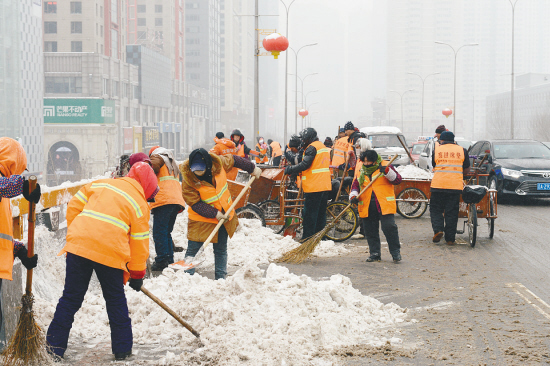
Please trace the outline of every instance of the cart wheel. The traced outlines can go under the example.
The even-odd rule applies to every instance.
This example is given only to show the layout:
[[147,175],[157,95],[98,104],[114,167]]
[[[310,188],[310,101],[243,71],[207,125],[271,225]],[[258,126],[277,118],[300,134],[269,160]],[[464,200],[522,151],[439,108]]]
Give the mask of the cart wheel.
[[[491,240],[494,236],[495,224],[495,220],[494,218],[490,218],[486,220],[488,220],[489,233],[489,237]],[[495,208],[495,203],[493,198],[491,194],[489,198],[490,211],[490,215],[493,217],[496,211]]]
[[476,205],[471,203],[468,207],[468,220],[467,224],[468,228],[469,242],[471,247],[475,247],[477,236],[477,214]]
[[327,225],[332,223],[333,219],[339,215],[345,208],[346,210],[342,217],[326,235],[327,238],[336,242],[340,242],[349,239],[355,232],[359,224],[359,218],[355,210],[351,207],[346,209],[348,205],[347,203],[338,201],[331,203],[327,206]]
[[427,208],[427,202],[418,202],[419,200],[426,201],[427,199],[426,195],[420,190],[416,188],[407,188],[400,192],[397,198],[397,212],[402,216],[407,219],[418,218],[422,216],[425,212]]
[[255,205],[253,204],[248,204],[245,206],[240,208],[235,211],[238,217],[238,218],[251,219],[255,219],[260,220],[261,223],[265,228],[266,224],[265,219],[262,210]]
[[276,233],[281,233],[285,225],[269,225],[269,221],[279,220],[281,215],[280,210],[280,205],[279,201],[275,200],[268,200],[261,202],[258,206],[263,213],[264,217],[266,221],[266,225]]

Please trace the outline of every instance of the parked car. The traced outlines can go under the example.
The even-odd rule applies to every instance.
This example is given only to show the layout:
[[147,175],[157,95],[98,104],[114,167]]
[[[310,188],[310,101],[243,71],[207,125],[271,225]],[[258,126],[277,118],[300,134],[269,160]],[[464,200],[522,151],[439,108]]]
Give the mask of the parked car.
[[463,138],[457,137],[459,138],[455,138],[455,142],[459,145],[466,149],[467,151],[473,144],[473,142],[469,140],[467,140]]
[[543,143],[533,140],[482,140],[474,144],[469,151],[471,166],[478,167],[486,154],[487,156],[481,167],[481,172],[489,173],[488,177],[480,177],[480,183],[498,191],[500,195],[539,196],[550,197],[550,148]]
[[424,149],[426,144],[428,144],[427,140],[423,141],[421,141],[413,142],[410,151],[415,163],[415,165],[418,165],[418,160],[420,156],[420,155]]
[[360,131],[366,134],[368,139],[372,142],[373,147],[384,160],[389,160],[396,154],[400,155],[393,163],[394,166],[407,165],[411,163],[406,150],[404,149],[399,140],[399,137],[406,147],[407,143],[405,137],[399,128],[390,126],[379,126],[377,127],[365,127],[360,129]]
[[[435,140],[430,140],[421,153],[418,160],[418,167],[429,171],[433,171],[432,161],[432,157],[435,144]],[[459,145],[463,147],[467,150],[472,146],[472,142],[463,138],[457,137],[454,141]]]

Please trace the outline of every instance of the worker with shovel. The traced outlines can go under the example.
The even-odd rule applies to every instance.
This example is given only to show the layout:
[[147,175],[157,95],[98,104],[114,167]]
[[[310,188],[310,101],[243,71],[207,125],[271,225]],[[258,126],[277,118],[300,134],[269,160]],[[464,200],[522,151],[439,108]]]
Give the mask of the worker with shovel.
[[64,290],[47,333],[47,341],[56,360],[63,358],[68,342],[69,335],[75,315],[81,306],[93,272],[97,275],[105,299],[111,333],[112,350],[116,360],[123,360],[131,355],[133,342],[131,323],[123,285],[130,279],[129,285],[136,291],[141,291],[146,268],[146,262],[149,256],[149,226],[150,210],[147,202],[152,201],[159,190],[156,176],[150,165],[145,162],[137,162],[132,167],[125,178],[97,180],[84,186],[69,202],[66,215],[68,227],[66,244],[59,255],[66,253],[66,274]]
[[[394,167],[383,161],[375,150],[367,150],[361,153],[360,158],[363,164],[359,174],[353,183],[349,198],[350,202],[358,205],[359,215],[362,219],[369,248],[370,256],[367,260],[367,262],[381,261],[381,245],[379,231],[380,223],[383,232],[387,240],[389,249],[395,263],[401,261],[400,248],[400,243],[397,226],[394,217],[396,210],[395,192],[393,186],[401,183],[401,177]],[[384,175],[375,180],[371,187],[359,196],[359,192],[370,183],[374,176],[381,174]]]
[[[182,179],[182,195],[189,207],[188,212],[189,216],[188,223],[188,247],[185,257],[194,257],[220,220],[226,220],[212,240],[215,259],[215,280],[224,279],[227,274],[226,270],[227,264],[227,245],[228,237],[232,237],[238,225],[238,219],[233,211],[227,212],[232,203],[232,199],[227,184],[227,174],[234,167],[238,168],[252,174],[259,180],[262,171],[247,159],[234,155],[228,155],[218,156],[201,148],[193,151],[181,167]],[[194,274],[195,269],[191,268],[188,272]]]

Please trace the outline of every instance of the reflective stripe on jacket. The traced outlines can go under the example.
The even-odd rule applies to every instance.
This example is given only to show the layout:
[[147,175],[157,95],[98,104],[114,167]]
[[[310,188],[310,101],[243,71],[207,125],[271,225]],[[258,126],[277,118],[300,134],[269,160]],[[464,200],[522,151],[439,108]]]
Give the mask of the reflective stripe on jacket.
[[[365,193],[358,197],[359,202],[358,207],[359,215],[362,219],[368,217],[369,208],[373,191],[379,203],[382,215],[392,214],[396,214],[396,204],[394,186],[390,183],[386,177],[380,177],[367,189]],[[374,176],[385,170],[388,162],[383,162],[379,170],[372,175]],[[371,181],[366,175],[365,180],[360,190],[364,189]]]
[[333,147],[334,152],[333,155],[331,165],[338,166],[345,163],[345,154],[349,151],[351,150],[351,145],[348,141],[348,137],[344,136],[336,141]]
[[13,251],[14,253],[13,242],[13,227],[12,214],[10,200],[4,196],[0,202],[0,278],[3,279],[12,280],[12,270],[14,258]]
[[[214,176],[216,188],[209,185],[200,184],[198,191],[202,201],[210,205],[220,211],[224,213],[228,211],[232,203],[231,195],[229,189],[225,170],[221,169],[220,173]],[[218,220],[215,218],[207,218],[200,215],[193,211],[192,207],[189,207],[188,211],[190,220],[212,223],[217,224]],[[234,209],[230,214],[230,221],[234,216]]]
[[155,198],[155,202],[150,204],[150,207],[153,208],[170,204],[178,204],[185,208],[185,202],[182,196],[181,191],[181,185],[178,178],[174,175],[177,173],[179,177],[179,171],[174,171],[174,174],[169,174],[169,171],[166,165],[163,165],[160,169],[159,173],[157,177],[158,181],[159,191]]
[[106,179],[87,184],[70,200],[67,209],[67,220],[68,228],[65,246],[58,255],[69,252],[107,266],[125,271],[125,281],[129,278],[128,271],[142,271],[146,269],[146,262],[149,256],[149,226],[150,210],[145,198],[142,186],[132,178],[127,177],[118,179]]
[[319,141],[315,141],[310,145],[316,148],[317,152],[312,164],[309,168],[302,172],[302,178],[303,190],[307,193],[329,191],[332,189],[331,180],[331,175],[329,167],[330,165],[330,150]]
[[431,184],[431,188],[442,189],[458,190],[462,191],[464,185],[463,180],[463,164],[466,157],[464,155],[464,150],[460,145],[454,144],[445,144],[441,145],[435,144],[434,157],[436,165],[434,168],[434,175]]

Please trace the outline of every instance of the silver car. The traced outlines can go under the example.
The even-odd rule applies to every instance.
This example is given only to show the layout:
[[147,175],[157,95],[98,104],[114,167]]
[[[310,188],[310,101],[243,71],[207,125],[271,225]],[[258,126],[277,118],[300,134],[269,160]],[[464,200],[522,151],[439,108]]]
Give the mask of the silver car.
[[[420,156],[418,160],[418,167],[430,171],[433,169],[432,162],[432,157],[434,149],[435,144],[435,140],[430,140],[426,145]],[[456,138],[455,140],[457,144],[461,146],[467,150],[471,147],[472,143],[471,141],[460,138]]]
[[389,126],[381,126],[379,127],[369,127],[361,128],[360,131],[366,134],[368,139],[370,140],[374,148],[382,158],[384,160],[390,160],[396,154],[400,155],[393,163],[394,166],[407,165],[411,163],[406,150],[404,149],[399,140],[399,137],[406,147],[407,143],[405,137],[398,128]]

